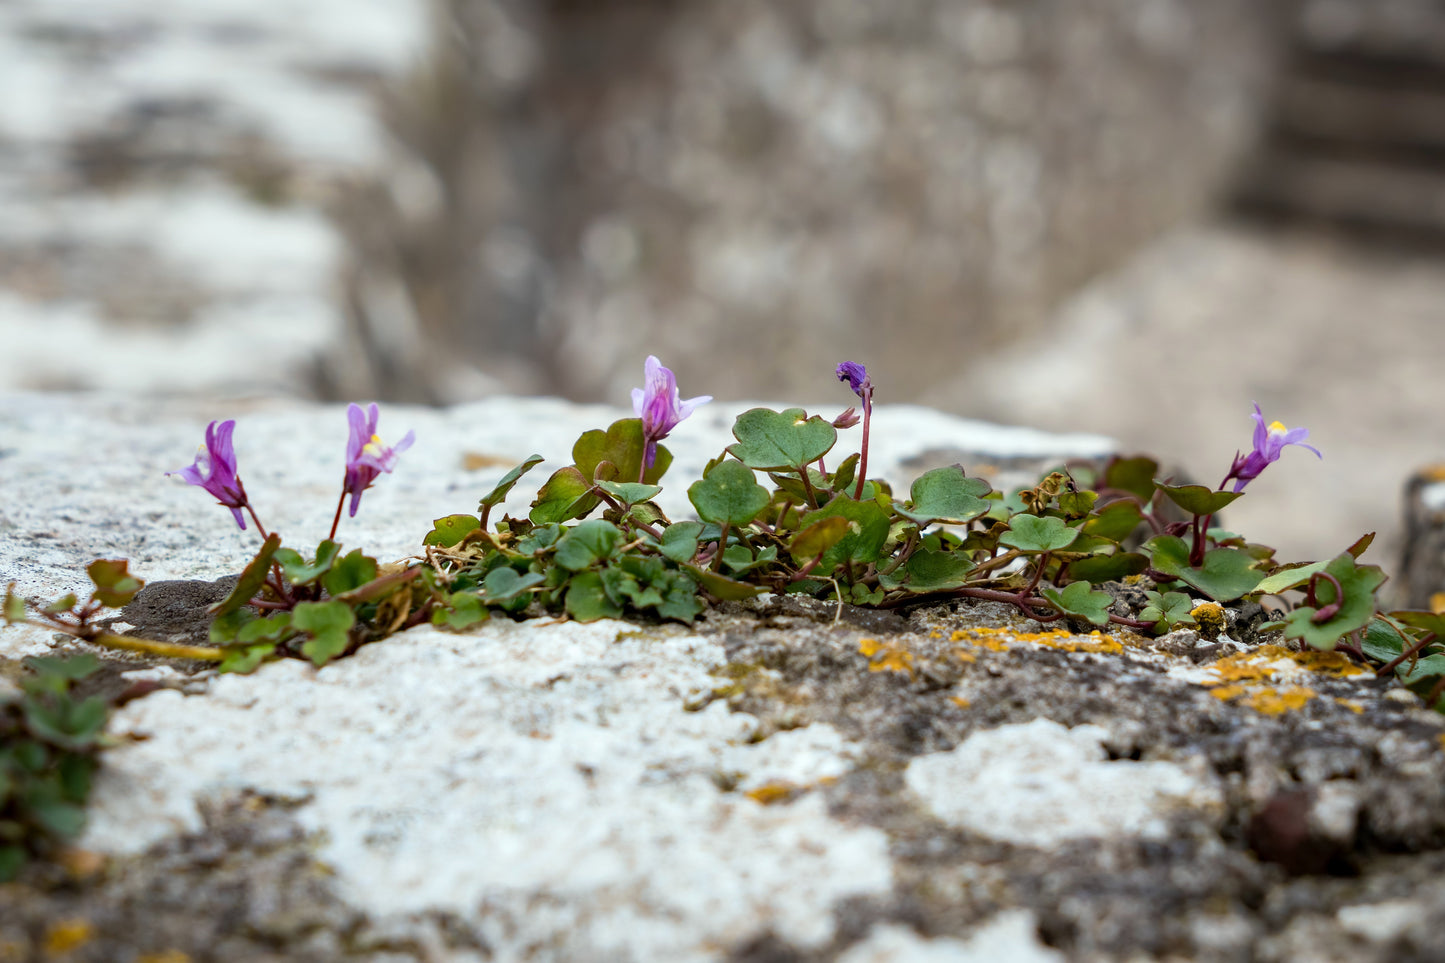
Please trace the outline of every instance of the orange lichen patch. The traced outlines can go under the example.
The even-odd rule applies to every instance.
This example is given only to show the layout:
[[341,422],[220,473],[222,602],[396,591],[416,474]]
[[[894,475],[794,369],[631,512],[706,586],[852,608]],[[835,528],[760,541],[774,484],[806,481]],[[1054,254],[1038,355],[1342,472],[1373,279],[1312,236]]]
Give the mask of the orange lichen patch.
[[56,922],[50,926],[45,935],[44,944],[46,955],[57,956],[80,947],[90,941],[93,935],[93,927],[88,921],[81,919],[70,919]]
[[1242,698],[1241,704],[1267,715],[1278,715],[1288,711],[1302,709],[1316,694],[1312,689],[1296,686],[1281,688],[1270,687],[1256,688],[1241,684],[1216,687],[1210,690],[1210,694],[1225,701]]
[[1444,751],[1445,749],[1445,734],[1442,734],[1436,737]]
[[1433,593],[1429,600],[1429,606],[1431,611],[1436,614],[1445,614],[1445,593]]
[[901,645],[891,642],[885,643],[868,637],[859,641],[859,652],[869,659],[869,672],[889,671],[903,673],[912,676],[914,672],[914,656]]
[[1123,644],[1115,637],[1096,631],[1087,636],[1080,636],[1064,629],[1050,630],[1034,633],[1018,632],[1004,628],[980,627],[955,631],[949,639],[955,642],[967,642],[974,646],[992,651],[1007,651],[1011,644],[1022,643],[1031,643],[1070,652],[1087,652],[1111,654],[1120,654],[1124,649]]
[[950,699],[955,705],[962,709],[966,709],[971,706],[971,702],[969,699],[959,696],[954,696]]
[[137,963],[191,963],[191,959],[188,954],[178,950],[169,950],[158,953],[143,955],[137,959]]
[[1341,698],[1337,698],[1333,701],[1357,714],[1364,713],[1365,705],[1357,701]]
[[792,799],[803,792],[805,787],[785,780],[775,780],[764,784],[744,793],[748,798],[763,805],[770,805]]
[[1445,481],[1445,464],[1435,464],[1422,469],[1419,474],[1427,480],[1435,482]]

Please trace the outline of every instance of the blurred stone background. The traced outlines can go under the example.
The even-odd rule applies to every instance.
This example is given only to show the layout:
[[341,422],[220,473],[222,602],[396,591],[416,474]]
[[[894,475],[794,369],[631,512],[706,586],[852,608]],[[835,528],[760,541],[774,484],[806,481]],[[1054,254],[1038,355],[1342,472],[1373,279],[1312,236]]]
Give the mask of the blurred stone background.
[[506,390],[623,403],[648,352],[677,369],[686,394],[846,402],[830,371],[843,357],[867,362],[884,401],[920,401],[965,415],[1113,435],[1212,482],[1248,438],[1253,399],[1273,418],[1309,424],[1328,461],[1292,450],[1229,519],[1299,555],[1331,554],[1368,527],[1395,534],[1399,487],[1411,467],[1442,456],[1433,421],[1445,286],[1434,251],[1445,227],[1445,12],[1426,0],[789,0],[5,0],[0,3],[0,388],[195,395],[276,393],[444,404]]

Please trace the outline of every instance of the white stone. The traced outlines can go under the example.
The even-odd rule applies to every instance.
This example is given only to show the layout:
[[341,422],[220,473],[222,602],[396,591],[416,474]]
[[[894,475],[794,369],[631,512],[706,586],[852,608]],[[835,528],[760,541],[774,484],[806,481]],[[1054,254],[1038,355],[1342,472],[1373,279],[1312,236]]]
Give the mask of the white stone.
[[1418,902],[1407,900],[1391,900],[1377,903],[1352,905],[1340,908],[1335,914],[1337,922],[1349,933],[1377,944],[1388,944],[1418,928],[1429,919],[1430,911]]
[[953,750],[918,757],[909,764],[905,782],[941,820],[993,839],[1045,848],[1075,839],[1130,834],[1161,838],[1168,833],[1167,818],[1174,812],[1186,809],[1206,818],[1224,806],[1217,784],[1205,774],[1170,762],[1108,761],[1102,743],[1107,734],[1100,726],[1082,725],[1070,729],[1044,718],[975,733]]
[[999,913],[964,940],[949,938],[927,939],[906,927],[892,924],[875,926],[866,939],[850,948],[838,958],[838,963],[1063,963],[1064,954],[1044,945],[1037,937],[1037,922],[1032,913],[1020,909]]

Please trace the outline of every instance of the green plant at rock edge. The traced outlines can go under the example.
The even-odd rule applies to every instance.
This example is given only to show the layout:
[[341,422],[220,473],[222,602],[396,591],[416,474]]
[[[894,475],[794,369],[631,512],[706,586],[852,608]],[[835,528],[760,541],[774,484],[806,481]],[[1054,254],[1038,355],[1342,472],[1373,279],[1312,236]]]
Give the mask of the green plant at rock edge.
[[84,654],[66,658],[28,657],[23,664],[31,672],[21,680],[19,692],[0,698],[0,883],[14,879],[30,859],[47,854],[79,834],[85,823],[85,810],[110,704],[100,696],[76,697],[74,685],[95,671],[99,663],[93,654]]
[[[1195,599],[1234,604],[1266,598],[1299,598],[1270,629],[1316,649],[1341,649],[1363,660],[1409,666],[1411,685],[1432,676],[1435,630],[1408,613],[1381,614],[1376,594],[1386,578],[1377,566],[1359,564],[1368,536],[1331,561],[1281,565],[1273,550],[1211,524],[1288,446],[1306,447],[1307,431],[1266,422],[1257,404],[1251,450],[1235,457],[1217,489],[1160,479],[1158,463],[1140,456],[1061,466],[1027,488],[1001,493],[956,465],[930,471],[913,480],[906,498],[867,472],[874,386],[864,366],[846,361],[836,371],[863,405],[861,418],[850,408],[831,420],[801,409],[752,408],[736,417],[733,442],[685,489],[697,519],[670,519],[657,501],[673,456],[661,442],[707,397],[682,400],[673,373],[649,356],[644,387],[634,391],[634,416],[581,435],[570,463],[553,470],[523,514],[502,509],[518,481],[544,461],[540,454],[526,458],[480,498],[476,511],[435,518],[418,557],[389,567],[334,540],[342,506],[394,468],[411,435],[390,449],[376,436],[377,410],[353,405],[341,498],[328,537],[302,553],[264,529],[240,481],[230,439],[234,423],[212,424],[196,464],[178,474],[216,496],[244,529],[246,511],[264,540],[230,596],[216,606],[208,646],[179,647],[109,636],[94,623],[99,608],[124,603],[139,585],[120,562],[96,562],[91,575],[97,591],[83,606],[70,597],[46,604],[7,596],[7,621],[33,620],[88,641],[219,661],[222,671],[248,671],[273,658],[306,658],[319,667],[404,628],[425,623],[460,630],[491,617],[564,616],[579,620],[640,616],[691,623],[713,603],[772,592],[889,609],[958,598],[1005,602],[1035,620],[1160,633],[1191,624]],[[1136,615],[1116,604],[1107,587],[1120,582],[1144,584],[1148,601]],[[860,448],[828,466],[841,432],[862,423]],[[1399,654],[1379,658],[1381,618],[1400,641]]]

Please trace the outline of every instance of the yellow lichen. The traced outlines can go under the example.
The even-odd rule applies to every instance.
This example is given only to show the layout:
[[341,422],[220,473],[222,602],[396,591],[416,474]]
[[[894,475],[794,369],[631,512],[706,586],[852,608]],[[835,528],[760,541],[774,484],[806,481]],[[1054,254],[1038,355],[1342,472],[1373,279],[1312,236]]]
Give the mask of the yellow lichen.
[[950,640],[956,642],[967,642],[974,646],[992,651],[1007,651],[1011,644],[1030,643],[1071,652],[1084,652],[1118,654],[1124,650],[1123,644],[1113,636],[1105,635],[1096,630],[1088,636],[1080,636],[1064,629],[1059,629],[1030,633],[995,627],[977,627],[953,632]]
[[1192,609],[1189,614],[1196,622],[1202,634],[1209,638],[1214,638],[1226,628],[1226,619],[1223,607],[1215,602],[1205,602]]
[[1435,593],[1430,596],[1429,602],[1430,612],[1437,614],[1445,614],[1445,593]]
[[971,706],[971,702],[969,699],[959,696],[954,696],[950,699],[955,705],[962,709],[966,709]]
[[901,645],[893,642],[883,643],[875,639],[867,638],[860,640],[859,652],[869,659],[869,672],[892,671],[912,675],[914,671],[914,656]]
[[93,935],[93,928],[90,922],[79,918],[59,921],[51,925],[45,934],[44,943],[46,955],[57,956],[80,947],[90,941]]
[[1316,694],[1311,688],[1296,686],[1281,688],[1270,687],[1256,688],[1245,685],[1228,685],[1216,687],[1210,690],[1210,694],[1225,701],[1242,697],[1241,704],[1267,715],[1278,715],[1285,712],[1303,708]]
[[770,805],[791,799],[802,791],[803,787],[785,780],[776,780],[768,782],[744,793],[748,798],[763,805]]
[[191,959],[188,954],[178,950],[167,950],[159,953],[145,954],[138,958],[136,963],[191,963]]
[[1365,708],[1363,704],[1357,701],[1341,698],[1336,698],[1335,702],[1344,707],[1357,714],[1363,713]]

